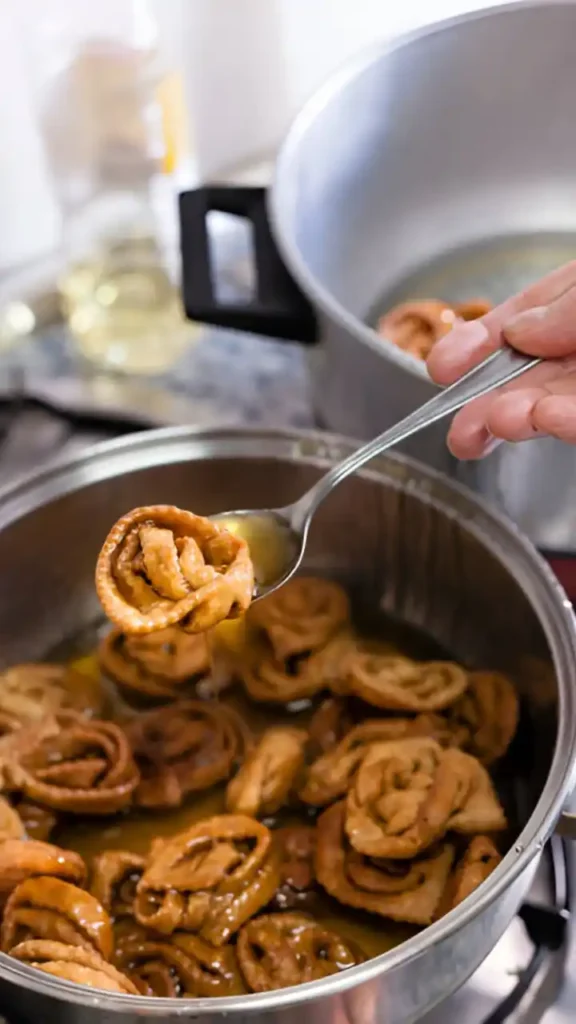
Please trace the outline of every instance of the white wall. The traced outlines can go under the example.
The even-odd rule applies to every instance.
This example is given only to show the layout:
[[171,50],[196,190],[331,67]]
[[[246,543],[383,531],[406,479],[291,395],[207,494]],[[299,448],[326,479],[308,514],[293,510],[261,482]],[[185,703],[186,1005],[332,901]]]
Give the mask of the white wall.
[[[398,6],[382,0],[148,0],[160,21],[166,63],[180,66],[184,80],[192,138],[199,171],[205,179],[274,151],[301,102],[342,62],[372,42],[433,20],[476,8],[490,6],[490,0],[402,0]],[[42,76],[52,60],[58,60],[58,40],[75,25],[90,26],[92,30],[119,28],[123,10],[131,4],[142,7],[147,0],[0,0],[0,136],[4,149],[0,163],[0,268],[42,252],[55,236],[57,220],[35,120],[34,98],[42,95]]]

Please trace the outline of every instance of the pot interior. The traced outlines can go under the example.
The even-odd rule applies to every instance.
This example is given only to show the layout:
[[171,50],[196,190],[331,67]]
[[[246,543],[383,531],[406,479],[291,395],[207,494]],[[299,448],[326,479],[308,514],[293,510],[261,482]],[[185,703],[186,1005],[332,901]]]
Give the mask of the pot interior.
[[[304,570],[334,577],[349,587],[362,619],[385,613],[422,631],[454,658],[472,667],[501,668],[513,674],[523,698],[525,722],[515,749],[515,778],[523,780],[517,823],[522,826],[537,800],[552,760],[557,732],[558,690],[542,623],[523,590],[520,552],[490,549],[475,528],[472,500],[452,492],[449,483],[432,478],[417,485],[416,470],[400,460],[385,460],[386,474],[372,472],[356,476],[339,487],[320,510],[312,529]],[[94,567],[99,548],[112,523],[133,506],[168,502],[204,514],[235,507],[285,505],[304,492],[319,476],[319,461],[293,461],[288,447],[286,456],[194,459],[148,466],[82,486],[82,475],[77,476],[78,487],[7,524],[0,533],[0,561],[3,577],[0,605],[1,660],[3,665],[42,658],[101,622],[102,616],[93,588]],[[538,723],[538,744],[532,744],[532,725]]]
[[[453,657],[471,667],[502,668],[513,676],[522,697],[522,725],[495,781],[512,822],[512,843],[541,799],[544,811],[533,816],[524,837],[529,846],[531,827],[537,835],[545,815],[565,784],[571,766],[566,733],[573,710],[565,692],[574,686],[574,641],[561,590],[528,544],[503,521],[450,482],[402,458],[387,457],[339,487],[320,509],[311,534],[304,571],[335,577],[349,588],[361,619],[385,614],[421,631]],[[350,444],[318,435],[195,433],[182,430],[154,432],[102,447],[86,457],[30,481],[0,497],[0,562],[4,574],[0,603],[1,665],[44,658],[85,633],[92,635],[103,619],[94,592],[94,565],[103,539],[116,518],[135,506],[170,502],[204,515],[229,508],[282,506],[298,498],[330,464],[350,451]],[[30,971],[1,954],[0,977],[31,983]],[[405,942],[406,957],[419,936]],[[324,992],[331,979],[316,983]],[[558,713],[562,702],[566,714],[560,721]]]
[[273,200],[276,225],[290,262],[312,290],[319,287],[345,311],[370,324],[379,312],[400,297],[459,299],[459,294],[444,294],[446,284],[435,260],[451,253],[456,266],[469,250],[518,268],[513,282],[509,271],[468,268],[463,299],[490,277],[485,297],[494,301],[576,254],[576,212],[572,199],[573,168],[576,162],[576,138],[571,130],[576,74],[571,48],[576,29],[576,6],[567,3],[537,2],[484,11],[440,25],[362,58],[326,85],[297,119],[279,160]]

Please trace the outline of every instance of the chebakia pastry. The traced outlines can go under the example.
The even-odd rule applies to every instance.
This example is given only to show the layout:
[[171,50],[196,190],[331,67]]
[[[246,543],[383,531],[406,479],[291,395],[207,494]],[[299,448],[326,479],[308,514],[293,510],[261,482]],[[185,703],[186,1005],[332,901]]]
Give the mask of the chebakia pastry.
[[115,993],[134,995],[141,994],[133,982],[102,957],[92,950],[88,950],[76,945],[47,940],[29,940],[21,943],[10,950],[10,955],[16,959],[60,979]]
[[246,989],[239,967],[236,949],[232,947],[216,948],[195,935],[184,933],[176,933],[168,940],[158,935],[128,936],[118,949],[116,960],[118,967],[125,970],[138,993],[147,996],[182,998],[225,997],[244,993]]
[[412,860],[398,860],[365,857],[350,845],[345,829],[346,813],[345,801],[333,805],[322,814],[318,822],[316,869],[318,880],[328,893],[343,904],[398,921],[424,925],[432,922],[449,879],[455,851],[451,843],[443,843]]
[[445,889],[439,906],[437,910],[437,916],[441,917],[457,906],[477,889],[480,884],[487,879],[501,861],[501,856],[491,837],[477,834],[470,842],[452,874]]
[[275,657],[280,660],[317,650],[322,647],[337,630],[350,620],[350,604],[347,594],[339,584],[328,580],[301,576],[289,581],[268,597],[256,603],[250,613],[251,622],[266,634]]
[[366,958],[354,945],[307,916],[299,913],[277,913],[262,916],[246,924],[239,934],[237,946],[239,963],[245,982],[252,992],[268,991],[320,979],[362,962]]
[[492,304],[482,299],[473,299],[453,305],[435,299],[407,301],[394,307],[380,318],[377,325],[378,334],[417,359],[426,359],[435,343],[452,329],[458,321],[469,321],[479,318],[491,310]]
[[13,666],[0,674],[0,715],[12,714],[19,720],[41,721],[45,716],[64,711],[75,711],[87,717],[97,717],[103,709],[104,697],[102,689],[98,682],[87,674],[76,671],[70,667],[51,663],[26,663]]
[[257,818],[275,813],[288,803],[297,778],[304,765],[305,752],[308,736],[307,731],[290,727],[277,727],[266,730],[258,743],[227,787],[226,798],[227,811],[244,814]]
[[103,639],[99,648],[99,661],[104,672],[114,680],[129,700],[133,697],[156,703],[168,702],[190,694],[195,684],[209,673],[210,667],[209,645],[205,634],[188,634],[178,627],[171,627],[150,634],[140,635],[127,634],[118,629],[111,630]]
[[168,936],[176,931],[191,932],[218,948],[225,945],[238,929],[267,904],[275,894],[280,878],[280,859],[270,831],[266,826],[244,815],[223,815],[199,823],[187,831],[162,844],[154,851],[138,885],[135,904],[135,917],[143,925]]
[[505,754],[517,730],[519,715],[519,704],[517,692],[508,677],[499,672],[471,672],[468,678],[468,686],[462,696],[450,707],[447,717],[456,744],[475,756],[486,765],[492,764]]
[[231,708],[216,702],[180,701],[139,716],[127,725],[126,731],[140,774],[134,798],[137,806],[150,809],[167,809],[179,806],[190,793],[203,791],[216,783],[228,780],[243,761],[252,744],[252,739],[240,716]]
[[117,724],[103,721],[87,722],[79,718],[62,716],[62,726],[56,735],[40,739],[36,746],[11,760],[6,767],[6,785],[11,791],[20,792],[41,805],[57,811],[91,815],[108,815],[124,809],[130,804],[139,781],[139,775],[126,734]]
[[152,633],[177,624],[187,632],[202,633],[228,618],[233,618],[246,611],[251,602],[254,588],[254,574],[247,544],[244,540],[208,519],[175,507],[158,505],[136,509],[121,518],[111,530],[103,545],[96,565],[96,589],[106,615],[116,627],[130,634]]
[[411,738],[374,744],[364,756],[348,791],[346,806],[346,831],[352,846],[358,851],[369,856],[403,860],[418,855],[450,831],[466,833],[503,830],[506,826],[506,819],[486,771],[476,760],[456,749],[443,750],[432,738]]
[[[350,969],[459,906],[499,867],[508,823],[490,769],[508,752],[519,724],[519,698],[514,682],[499,670],[472,671],[441,654],[417,658],[396,632],[363,636],[347,592],[335,581],[308,576],[295,579],[266,600],[252,605],[243,619],[214,625],[215,618],[246,610],[252,592],[236,599],[245,551],[217,532],[204,533],[195,516],[160,507],[126,518],[103,562],[104,593],[126,617],[107,632],[96,653],[76,650],[73,664],[21,664],[0,673],[0,949],[20,962],[67,981],[118,994],[178,999],[247,995],[310,982]],[[227,659],[225,674],[219,661],[222,636]]]
[[440,741],[449,735],[440,716],[418,715],[412,718],[403,717],[368,719],[349,730],[338,745],[314,761],[307,769],[299,794],[304,803],[320,807],[337,800],[348,791],[360,765],[371,748],[384,742],[412,737],[426,737]]

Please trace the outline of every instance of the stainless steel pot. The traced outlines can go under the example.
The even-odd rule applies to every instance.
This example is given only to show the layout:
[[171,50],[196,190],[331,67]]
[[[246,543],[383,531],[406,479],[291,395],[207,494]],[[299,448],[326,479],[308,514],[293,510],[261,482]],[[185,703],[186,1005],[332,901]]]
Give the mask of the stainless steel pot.
[[[346,582],[369,607],[379,606],[424,629],[469,664],[501,666],[515,675],[524,699],[527,723],[517,759],[525,825],[516,843],[484,886],[452,914],[391,952],[340,975],[290,990],[215,1001],[132,998],[86,989],[49,977],[0,954],[0,1003],[9,1018],[69,1024],[135,1024],[144,1020],[204,1019],[220,1024],[225,1015],[244,1023],[256,1015],[275,1024],[296,1024],[304,1014],[316,1024],[339,1020],[353,1024],[410,1024],[459,986],[485,957],[510,921],[531,882],[543,843],[554,827],[574,783],[576,739],[576,634],[572,610],[555,578],[524,536],[465,490],[416,463],[394,456],[379,458],[370,469],[341,485],[322,507],[311,533],[307,569],[331,573]],[[352,444],[329,435],[240,431],[197,432],[187,429],[166,429],[108,443],[35,476],[0,494],[0,560],[3,586],[0,595],[1,661],[38,658],[100,617],[92,580],[96,555],[111,522],[131,506],[166,501],[206,513],[229,507],[283,505],[295,499],[333,462],[349,452]],[[530,744],[531,729],[537,729],[537,743]]]
[[[424,367],[377,336],[372,327],[374,312],[385,301],[417,289],[443,288],[446,300],[484,291],[496,302],[550,268],[576,256],[576,205],[573,200],[576,148],[573,118],[576,72],[572,43],[576,35],[576,7],[571,0],[538,0],[478,12],[416,32],[362,56],[330,80],[307,105],[295,123],[279,155],[268,205],[273,236],[268,232],[263,189],[207,189],[182,196],[181,213],[185,303],[189,315],[200,320],[310,342],[320,338],[313,365],[316,406],[321,424],[354,437],[374,437],[434,393]],[[507,509],[543,550],[576,552],[576,454],[556,441],[532,442],[528,447],[500,450],[481,469],[455,466],[444,444],[445,426],[441,424],[404,448],[430,464],[459,476]],[[204,215],[211,208],[247,216],[253,222],[257,286],[252,303],[221,307],[211,283]]]

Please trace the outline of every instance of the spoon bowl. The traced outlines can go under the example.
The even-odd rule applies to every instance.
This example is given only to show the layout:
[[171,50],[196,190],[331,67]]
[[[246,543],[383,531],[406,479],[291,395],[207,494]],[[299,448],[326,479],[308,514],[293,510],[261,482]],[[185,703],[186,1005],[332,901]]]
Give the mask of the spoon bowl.
[[240,536],[247,542],[254,569],[255,586],[253,600],[266,596],[289,579],[296,571],[302,560],[305,548],[305,540],[292,524],[293,505],[282,509],[254,509],[229,511],[209,517],[233,534]]

